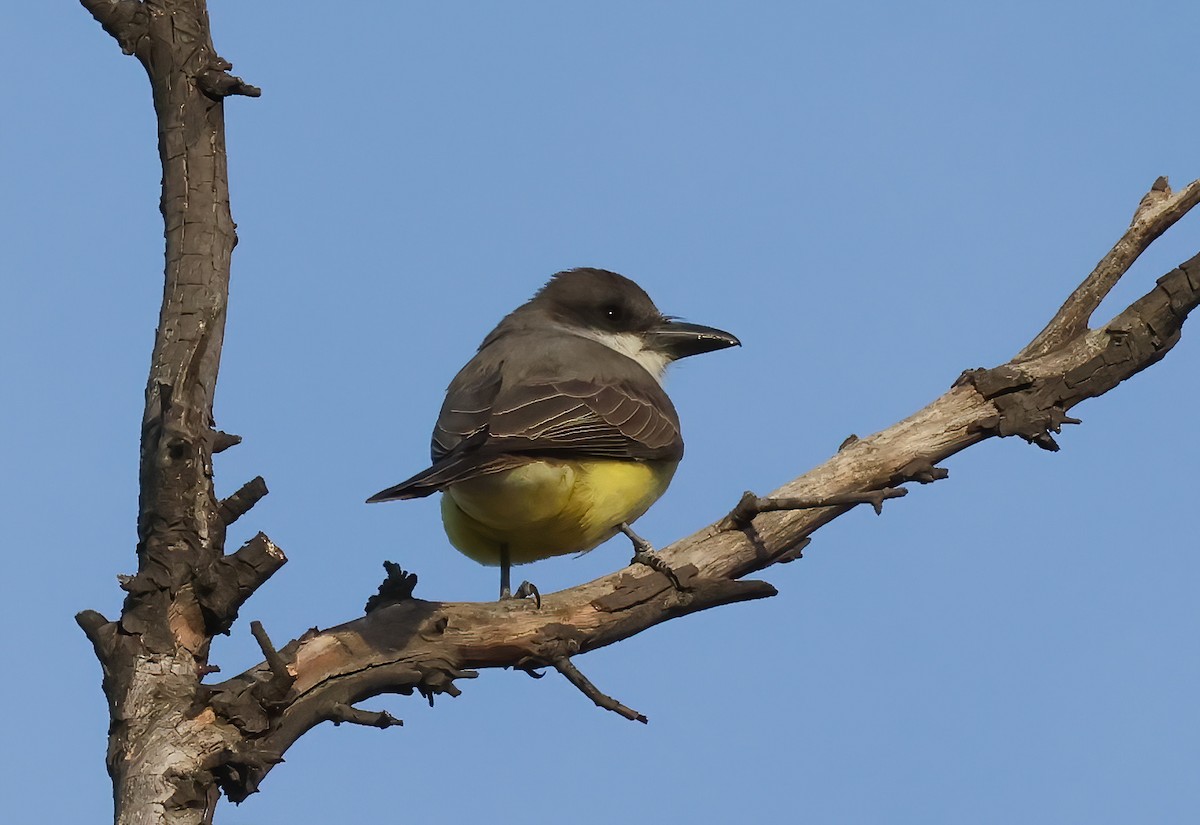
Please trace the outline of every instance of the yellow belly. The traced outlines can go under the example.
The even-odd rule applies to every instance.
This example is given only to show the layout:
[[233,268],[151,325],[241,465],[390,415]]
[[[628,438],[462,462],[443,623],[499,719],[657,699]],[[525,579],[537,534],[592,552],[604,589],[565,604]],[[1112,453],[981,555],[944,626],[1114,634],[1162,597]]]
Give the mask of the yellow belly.
[[649,462],[598,460],[585,462],[535,461],[509,471],[487,475],[452,485],[443,494],[441,505],[444,526],[451,543],[465,555],[483,564],[499,565],[501,548],[507,545],[512,564],[521,564],[557,555],[588,551],[614,535],[622,524],[636,520],[666,491],[678,462]]

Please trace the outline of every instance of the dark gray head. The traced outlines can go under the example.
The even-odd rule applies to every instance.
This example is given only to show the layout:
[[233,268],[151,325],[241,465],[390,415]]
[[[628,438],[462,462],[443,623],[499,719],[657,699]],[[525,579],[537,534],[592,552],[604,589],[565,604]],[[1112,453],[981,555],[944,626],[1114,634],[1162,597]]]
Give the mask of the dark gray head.
[[587,326],[614,332],[639,332],[651,329],[664,321],[664,317],[644,290],[630,279],[611,271],[589,268],[578,268],[557,273],[534,296],[525,306],[545,314],[566,326],[579,327]]
[[561,330],[594,339],[636,360],[658,377],[672,360],[741,344],[735,336],[716,328],[682,322],[662,314],[644,290],[630,279],[610,271],[591,268],[578,268],[557,273],[525,304],[508,317],[514,321],[541,325],[548,321]]

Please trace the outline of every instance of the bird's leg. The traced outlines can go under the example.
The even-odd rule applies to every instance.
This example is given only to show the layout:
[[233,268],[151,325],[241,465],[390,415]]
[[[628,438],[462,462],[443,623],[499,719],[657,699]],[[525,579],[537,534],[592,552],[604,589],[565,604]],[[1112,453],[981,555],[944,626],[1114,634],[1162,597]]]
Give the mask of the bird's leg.
[[631,541],[635,550],[631,563],[641,563],[666,576],[677,590],[684,590],[675,572],[670,567],[655,551],[654,547],[647,541],[631,529],[629,523],[622,523],[619,528]]
[[508,545],[504,543],[501,547],[500,558],[501,576],[499,600],[503,601],[514,599],[524,599],[533,596],[537,608],[541,609],[541,600],[540,593],[537,587],[528,581],[523,581],[518,587],[514,595],[511,591],[511,558]]
[[510,583],[511,563],[510,556],[510,552],[507,544],[502,544],[500,551],[500,591],[499,600],[506,600],[512,598]]

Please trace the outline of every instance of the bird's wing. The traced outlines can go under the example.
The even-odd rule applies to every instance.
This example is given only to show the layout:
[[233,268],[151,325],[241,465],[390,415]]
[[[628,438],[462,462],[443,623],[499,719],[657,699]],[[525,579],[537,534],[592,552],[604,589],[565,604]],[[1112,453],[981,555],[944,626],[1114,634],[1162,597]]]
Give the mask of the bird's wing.
[[475,449],[486,442],[494,403],[501,392],[503,375],[502,364],[493,369],[471,369],[480,358],[476,358],[462,370],[449,387],[432,435],[430,449],[432,461],[435,465],[452,452]]
[[487,441],[479,451],[551,456],[566,454],[602,458],[643,460],[679,458],[683,451],[676,412],[657,382],[615,382],[574,378],[540,383],[524,383],[501,392],[492,407]]
[[[575,341],[564,343],[554,358],[537,361],[539,369],[506,370],[504,361],[478,354],[451,384],[434,432],[431,447],[433,465],[415,476],[370,498],[369,502],[425,496],[456,482],[511,468],[537,458],[568,458],[587,457],[623,460],[678,460],[684,451],[676,410],[656,380],[634,361],[597,343]],[[569,377],[569,372],[580,372],[571,361],[586,356],[590,378]]]

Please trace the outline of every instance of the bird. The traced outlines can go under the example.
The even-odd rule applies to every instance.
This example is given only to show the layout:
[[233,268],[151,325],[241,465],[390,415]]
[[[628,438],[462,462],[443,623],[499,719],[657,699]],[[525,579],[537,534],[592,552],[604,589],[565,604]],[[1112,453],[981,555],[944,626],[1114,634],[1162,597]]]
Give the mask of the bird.
[[504,317],[450,383],[432,435],[430,467],[369,497],[368,503],[418,498],[441,492],[441,517],[450,543],[469,558],[486,565],[500,566],[500,600],[541,595],[526,581],[512,594],[510,567],[563,554],[587,552],[622,531],[634,542],[635,558],[674,577],[630,525],[665,493],[685,452],[678,414],[662,385],[665,369],[677,359],[741,345],[731,333],[662,314],[639,284],[613,271],[586,267],[557,272],[533,297]]

